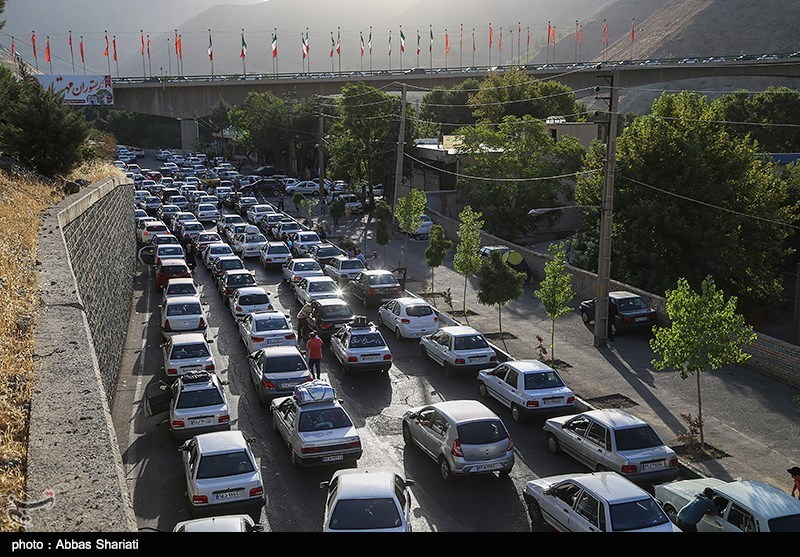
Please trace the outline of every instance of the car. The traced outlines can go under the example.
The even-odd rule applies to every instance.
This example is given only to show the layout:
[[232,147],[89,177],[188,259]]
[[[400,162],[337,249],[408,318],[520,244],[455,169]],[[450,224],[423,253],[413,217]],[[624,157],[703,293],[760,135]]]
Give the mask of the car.
[[292,233],[299,232],[304,229],[301,224],[292,219],[286,219],[278,223],[274,229],[273,227],[272,234],[276,240],[285,240]]
[[224,229],[228,226],[239,223],[245,224],[244,219],[240,215],[232,214],[223,214],[216,224],[217,231],[222,237],[225,234]]
[[756,61],[773,61],[778,60],[782,57],[781,56],[777,54],[765,54],[758,57]]
[[322,241],[316,232],[299,230],[295,235],[291,237],[292,239],[291,249],[295,257],[309,257],[308,251],[311,246],[322,243]]
[[344,469],[335,471],[330,480],[320,483],[320,488],[325,489],[327,493],[325,510],[323,520],[323,532],[411,532],[411,488],[415,483],[409,479],[397,468],[363,468],[358,470]]
[[253,257],[260,257],[262,247],[267,244],[267,239],[256,227],[234,236],[231,246],[234,252],[242,258]]
[[363,214],[364,210],[363,205],[357,195],[344,193],[337,197],[344,202],[344,207],[345,211],[349,210],[351,214]]
[[725,481],[711,477],[683,480],[654,485],[655,498],[661,503],[673,522],[677,522],[677,512],[697,494],[709,486],[714,492],[713,500],[719,511],[718,515],[705,515],[697,525],[697,532],[800,532],[800,501],[782,490],[766,482],[754,480],[741,480]]
[[222,238],[215,232],[201,232],[192,239],[196,253],[202,255],[206,247],[211,244],[218,243],[222,243]]
[[501,245],[490,245],[481,247],[478,252],[481,257],[487,260],[491,258],[492,253],[497,252],[501,253],[501,259],[511,268],[520,272],[525,273],[527,282],[533,278],[533,274],[531,269],[524,257],[517,251],[507,246]]
[[479,394],[484,398],[492,397],[511,410],[512,418],[515,422],[521,422],[529,416],[544,417],[561,414],[575,414],[575,397],[573,392],[564,382],[558,371],[537,360],[512,360],[478,372],[478,384]]
[[220,213],[216,205],[209,203],[200,203],[194,210],[197,220],[202,223],[205,222],[209,222],[216,223],[220,218]]
[[215,360],[210,347],[214,340],[207,340],[202,333],[181,333],[170,337],[161,345],[165,372],[168,381],[191,372],[202,371],[214,372],[216,367]]
[[320,187],[318,181],[304,181],[285,185],[285,194],[290,197],[299,192],[305,195],[315,197],[320,196]]
[[233,186],[221,185],[213,188],[213,195],[217,196],[220,202],[224,202],[229,197],[233,194]]
[[163,234],[156,234],[151,237],[148,245],[158,246],[163,245],[180,245],[179,239],[174,235],[170,233]]
[[234,319],[242,317],[248,313],[274,311],[274,307],[266,290],[261,287],[244,287],[238,289],[233,292],[230,298],[230,308]]
[[325,276],[318,262],[310,258],[298,258],[289,260],[282,268],[282,279],[290,285],[298,284],[301,279],[313,276]]
[[549,525],[558,532],[679,532],[656,499],[641,487],[612,471],[603,471],[583,474],[566,474],[544,477],[526,482],[524,490],[524,497],[532,523],[537,526]]
[[185,260],[181,259],[159,259],[155,264],[155,284],[158,289],[165,287],[169,280],[175,278],[191,278],[192,274]]
[[238,234],[243,234],[248,231],[251,233],[260,233],[260,231],[255,227],[246,223],[235,223],[228,226],[224,229],[224,236],[229,244],[233,244],[234,240]]
[[260,261],[265,269],[287,263],[291,258],[291,254],[287,245],[283,242],[269,241],[262,246],[259,256]]
[[248,354],[250,376],[260,401],[265,403],[276,397],[283,397],[292,394],[296,385],[314,380],[305,359],[296,346],[270,345]]
[[253,272],[247,269],[233,270],[226,271],[222,274],[217,283],[219,292],[223,298],[223,302],[228,305],[234,292],[240,288],[251,287],[256,287],[257,283]]
[[139,207],[142,200],[150,195],[150,192],[147,190],[141,189],[143,190],[134,190],[134,202],[135,206]]
[[[613,304],[615,309],[611,329],[615,335],[621,332],[637,330],[650,330],[657,322],[657,314],[642,297],[634,293],[626,291],[611,291],[609,295],[609,304]],[[589,324],[594,322],[596,307],[596,298],[582,301],[579,308],[583,322]]]
[[167,203],[178,206],[182,211],[189,212],[189,202],[187,198],[183,195],[172,195],[167,199]]
[[392,354],[385,340],[377,327],[364,316],[358,316],[351,323],[346,324],[333,334],[330,340],[330,350],[341,365],[345,374],[355,371],[373,371],[388,372],[392,365]]
[[184,156],[179,154],[172,154],[169,160],[174,163],[178,165],[182,164],[186,162],[186,160]]
[[386,302],[378,308],[378,321],[394,332],[397,339],[406,339],[419,338],[432,334],[438,330],[440,323],[439,318],[433,307],[421,298],[409,297],[401,297]]
[[163,243],[157,244],[152,242],[139,250],[138,255],[139,260],[146,265],[157,265],[160,260],[167,259],[185,259],[185,253],[183,248],[180,244],[170,243]]
[[552,454],[566,453],[593,470],[611,470],[638,484],[649,485],[675,480],[679,473],[677,453],[664,443],[652,427],[644,421],[621,409],[597,409],[570,415],[553,417],[546,420],[543,427],[548,448]]
[[706,63],[721,63],[725,61],[723,58],[719,57],[712,57],[705,59],[701,62]]
[[[355,317],[349,306],[345,301],[338,298],[330,298],[326,299],[315,300],[311,302],[311,311],[307,321],[308,329],[316,331],[317,335],[324,340],[330,338],[337,330],[353,321]],[[309,331],[298,331],[300,337]]]
[[[142,226],[143,228],[143,223],[148,222],[161,222],[155,217],[147,215],[143,216],[137,216],[135,220],[135,227],[137,235],[137,243],[141,243],[139,239],[140,234],[139,231]],[[172,234],[165,225],[166,230],[165,234]],[[150,235],[150,240],[152,237]]]
[[337,398],[334,390],[327,381],[318,379],[295,387],[292,395],[273,399],[270,404],[273,431],[280,435],[289,447],[291,463],[295,466],[318,466],[356,462],[362,457],[362,446],[359,434],[351,419]]
[[252,224],[257,225],[263,218],[269,214],[276,213],[276,212],[273,206],[269,204],[256,204],[249,207],[246,212],[246,220]]
[[162,292],[162,305],[170,298],[184,296],[192,296],[199,297],[200,295],[199,287],[195,282],[193,278],[175,278],[168,281]]
[[379,305],[389,300],[404,296],[404,291],[395,275],[391,271],[375,269],[376,270],[364,270],[360,272],[347,283],[347,291],[351,297],[360,300],[365,308],[371,305]]
[[248,210],[252,207],[258,204],[258,200],[252,196],[242,196],[236,201],[235,209],[242,215],[246,215]]
[[642,62],[642,65],[661,65],[661,61],[657,59],[649,59]]
[[263,525],[254,522],[253,518],[246,514],[236,514],[234,515],[225,515],[200,518],[178,522],[173,528],[172,532],[231,532],[235,533],[248,532],[264,532]]
[[156,157],[156,159],[160,161],[167,161],[172,155],[172,154],[169,150],[161,149],[157,152]]
[[332,258],[323,268],[323,272],[334,280],[340,285],[344,284],[366,269],[364,263],[360,260],[356,258],[351,258],[344,254]]
[[315,259],[323,269],[323,273],[326,265],[335,257],[347,254],[343,250],[334,244],[323,240],[322,242],[312,245],[308,248],[306,256]]
[[427,238],[430,233],[433,223],[429,216],[424,214],[420,215],[421,223],[414,234],[418,238],[423,239]]
[[513,439],[500,418],[478,400],[452,400],[412,408],[406,411],[402,418],[402,434],[406,446],[416,446],[438,463],[440,474],[444,480],[449,480],[455,476],[465,476],[498,473],[502,476],[508,476],[512,470],[515,462]]
[[264,488],[259,464],[242,432],[237,430],[206,433],[194,436],[178,448],[182,455],[187,494],[190,504],[190,515],[195,516],[207,513],[219,514],[242,511],[259,516],[264,503]]
[[156,218],[162,221],[167,224],[170,223],[175,214],[181,212],[180,208],[177,205],[164,204],[157,210],[156,214]]
[[156,196],[148,194],[147,196],[142,198],[139,202],[139,208],[144,209],[147,213],[151,215],[155,215],[160,207],[162,206],[162,202],[160,198]]
[[162,335],[166,338],[179,334],[197,332],[206,335],[207,325],[207,317],[199,297],[190,295],[166,297],[160,307],[161,311],[161,321]]
[[227,255],[217,258],[214,262],[210,270],[214,283],[217,284],[226,271],[234,270],[247,269],[242,259],[234,255]]
[[241,340],[245,345],[249,354],[270,346],[296,346],[296,337],[290,321],[286,315],[273,311],[266,312],[251,312],[238,319],[237,323]]
[[176,231],[179,222],[183,221],[198,222],[196,217],[193,213],[186,211],[180,211],[174,215],[170,222],[170,226],[173,233]]
[[187,243],[193,241],[194,238],[201,233],[205,232],[205,227],[200,221],[186,221],[179,221],[176,227],[175,234],[179,237],[182,242]]
[[146,397],[146,416],[154,416],[168,411],[168,421],[172,438],[184,440],[195,435],[216,431],[230,431],[230,419],[226,397],[223,388],[223,382],[212,372],[201,371],[186,374],[177,378],[171,387],[166,383],[159,382],[160,393]]
[[311,276],[303,278],[298,282],[294,284],[293,288],[295,297],[300,304],[304,305],[314,300],[328,298],[339,298],[343,299],[343,295],[336,282],[328,276]]
[[273,226],[277,224],[287,217],[282,213],[275,212],[277,213],[270,213],[266,215],[262,218],[257,225],[264,234],[268,234],[272,237],[272,230]]
[[221,242],[214,244],[208,244],[203,253],[203,261],[206,267],[210,269],[217,258],[225,256],[231,256],[235,255],[230,246],[226,243]]
[[470,326],[449,326],[439,328],[435,333],[421,337],[420,342],[422,357],[428,357],[443,366],[445,375],[451,375],[457,372],[477,371],[483,369],[497,361],[497,354],[480,332]]

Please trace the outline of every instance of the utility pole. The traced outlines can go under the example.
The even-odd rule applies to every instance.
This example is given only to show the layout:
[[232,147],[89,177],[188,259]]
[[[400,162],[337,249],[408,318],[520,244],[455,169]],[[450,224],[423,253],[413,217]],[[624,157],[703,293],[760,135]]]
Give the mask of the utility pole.
[[324,118],[322,98],[318,97],[319,120],[318,129],[318,164],[319,188],[320,202],[325,194],[324,185],[324,176],[325,172],[324,165],[324,151],[323,147],[324,135]]
[[597,287],[597,297],[595,308],[594,345],[599,348],[607,346],[607,337],[608,333],[610,264],[611,252],[613,200],[617,125],[619,70],[615,68],[609,76],[602,76],[609,82],[610,94],[608,98],[609,112],[609,118],[605,172],[601,204],[600,240],[598,264]]
[[404,155],[405,133],[406,107],[407,103],[406,88],[406,84],[402,83],[401,111],[400,118],[398,140],[397,145],[395,179],[393,191],[393,202],[392,206],[393,216],[393,221],[395,218],[394,214],[396,207],[398,192],[402,179],[403,159]]

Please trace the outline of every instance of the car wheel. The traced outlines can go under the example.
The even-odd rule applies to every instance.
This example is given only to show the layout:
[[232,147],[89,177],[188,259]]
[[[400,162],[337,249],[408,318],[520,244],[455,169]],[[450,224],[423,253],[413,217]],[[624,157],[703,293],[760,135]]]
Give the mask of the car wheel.
[[553,434],[549,433],[547,436],[547,442],[548,450],[553,454],[559,454],[561,451],[559,442]]
[[486,386],[483,382],[479,382],[479,386],[478,387],[479,393],[482,398],[487,398],[488,396],[488,392]]
[[512,418],[516,423],[521,423],[524,419],[524,415],[522,411],[518,405],[512,404],[511,410]]
[[451,470],[446,458],[440,457],[439,461],[439,465],[440,473],[442,477],[445,481],[450,481],[452,478]]
[[409,427],[406,423],[403,423],[402,428],[403,439],[405,444],[409,445],[413,444],[413,439],[412,439]]
[[581,316],[582,320],[585,324],[589,324],[591,320],[588,314],[585,310],[582,309],[581,312]]
[[529,499],[527,502],[529,518],[530,518],[532,524],[536,526],[541,526],[545,523],[543,515],[539,503],[534,499]]
[[395,335],[397,340],[402,340],[403,338],[400,331],[399,327],[395,328]]

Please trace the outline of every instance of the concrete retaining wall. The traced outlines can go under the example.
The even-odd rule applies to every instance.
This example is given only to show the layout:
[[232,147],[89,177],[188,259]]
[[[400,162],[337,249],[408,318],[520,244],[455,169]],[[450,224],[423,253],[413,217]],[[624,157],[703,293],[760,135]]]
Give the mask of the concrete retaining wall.
[[[800,389],[800,347],[759,333],[758,339],[747,351],[752,358],[746,363],[746,367]],[[523,256],[537,279],[544,278],[544,267],[550,258],[548,254],[540,253],[481,231],[481,245],[500,244],[510,246]],[[589,299],[595,297],[597,292],[597,274],[567,265],[568,270],[572,273],[572,284],[578,299]],[[626,290],[637,293],[657,311],[659,325],[666,325],[668,321],[665,298],[611,279],[609,283],[609,291]],[[433,210],[427,208],[426,212],[434,222],[442,226],[447,237],[456,242],[459,222]]]
[[130,307],[135,265],[135,237],[130,209],[133,203],[133,187],[108,180],[86,188],[43,213],[37,248],[37,278],[41,301],[36,317],[34,358],[36,375],[31,405],[27,473],[27,492],[30,499],[37,499],[45,489],[55,491],[54,508],[31,513],[30,531],[137,531],[130,494],[127,489],[117,440],[111,420],[109,403],[117,374]]

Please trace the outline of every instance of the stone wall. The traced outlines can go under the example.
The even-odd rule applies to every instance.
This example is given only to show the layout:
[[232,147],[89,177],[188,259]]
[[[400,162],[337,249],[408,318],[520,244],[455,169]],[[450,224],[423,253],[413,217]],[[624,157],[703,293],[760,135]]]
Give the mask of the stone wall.
[[27,467],[27,491],[29,498],[37,500],[46,489],[54,492],[54,508],[31,513],[30,531],[78,532],[97,531],[136,531],[137,527],[109,409],[130,309],[135,263],[135,239],[132,214],[133,187],[108,180],[86,188],[43,213],[37,241],[37,275],[40,303],[35,320],[34,341],[35,380],[31,404]]

